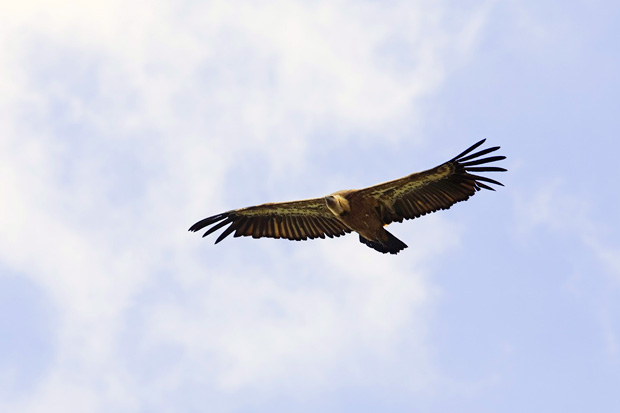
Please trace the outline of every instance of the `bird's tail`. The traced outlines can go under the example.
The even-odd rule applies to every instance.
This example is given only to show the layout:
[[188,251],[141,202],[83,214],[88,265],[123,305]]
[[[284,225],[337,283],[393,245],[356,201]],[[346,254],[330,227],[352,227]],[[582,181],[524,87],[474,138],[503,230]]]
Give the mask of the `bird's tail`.
[[408,246],[389,232],[385,231],[388,237],[387,241],[385,243],[381,243],[376,241],[372,241],[365,238],[360,235],[359,238],[362,243],[382,253],[396,254]]

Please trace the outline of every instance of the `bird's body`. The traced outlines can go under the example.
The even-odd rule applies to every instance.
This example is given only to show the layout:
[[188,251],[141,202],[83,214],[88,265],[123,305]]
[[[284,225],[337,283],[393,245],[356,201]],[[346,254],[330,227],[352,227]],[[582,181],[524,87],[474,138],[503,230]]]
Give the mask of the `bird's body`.
[[[407,247],[404,243],[395,237],[384,228],[386,224],[383,221],[380,215],[381,205],[377,198],[365,196],[357,190],[343,190],[327,196],[326,203],[331,212],[339,218],[349,229],[358,233],[360,237],[360,241],[381,252],[390,252],[395,253]],[[347,206],[341,209],[334,209],[329,206],[335,202]]]
[[[349,228],[367,239],[373,239],[386,238],[381,236],[384,225],[377,213],[378,204],[376,198],[358,196],[357,191],[348,190],[344,191],[339,191],[329,196],[340,198],[348,205],[348,209],[339,214],[335,211],[331,212],[337,214],[340,220]],[[326,202],[329,209],[329,202]]]
[[466,200],[481,188],[494,190],[482,182],[503,185],[490,178],[471,174],[470,172],[497,172],[506,170],[499,167],[478,165],[505,159],[504,155],[478,158],[500,148],[494,147],[466,156],[484,142],[484,139],[446,163],[425,171],[412,174],[402,178],[359,190],[342,190],[321,198],[279,203],[269,203],[230,211],[201,220],[191,227],[189,231],[197,231],[214,224],[203,236],[230,224],[217,239],[217,243],[233,232],[235,237],[242,236],[281,238],[300,240],[338,236],[354,231],[359,234],[361,242],[380,252],[395,254],[408,246],[383,228],[392,222],[400,222],[404,219],[412,219],[442,209],[447,209],[455,203]]

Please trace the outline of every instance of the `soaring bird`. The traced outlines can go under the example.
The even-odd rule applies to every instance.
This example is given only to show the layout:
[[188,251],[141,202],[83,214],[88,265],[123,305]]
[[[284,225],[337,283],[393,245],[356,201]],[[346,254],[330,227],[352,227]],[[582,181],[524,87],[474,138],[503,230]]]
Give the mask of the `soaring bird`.
[[481,189],[495,190],[486,183],[504,186],[499,181],[472,173],[487,172],[503,172],[507,169],[487,164],[505,159],[505,156],[482,157],[497,150],[499,146],[489,148],[470,154],[485,142],[484,138],[447,162],[433,168],[397,179],[362,189],[338,191],[324,197],[279,203],[269,203],[232,210],[200,220],[188,229],[195,232],[210,226],[202,237],[206,236],[221,228],[228,226],[216,240],[216,244],[234,232],[234,237],[243,236],[281,238],[292,240],[301,240],[339,236],[355,231],[359,234],[360,242],[382,253],[396,254],[406,248],[406,244],[387,231],[384,227],[393,222],[401,222],[405,219],[413,219],[439,210],[448,209],[454,204],[468,199]]

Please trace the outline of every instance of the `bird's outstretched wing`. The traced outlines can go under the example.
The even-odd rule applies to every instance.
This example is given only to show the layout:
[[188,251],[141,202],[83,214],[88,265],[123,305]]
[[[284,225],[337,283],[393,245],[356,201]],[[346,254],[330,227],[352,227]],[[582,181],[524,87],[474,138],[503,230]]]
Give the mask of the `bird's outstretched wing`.
[[469,154],[483,144],[486,140],[481,140],[449,161],[432,169],[412,174],[402,178],[366,188],[357,191],[356,196],[365,197],[375,197],[380,209],[379,213],[385,225],[394,222],[400,222],[404,219],[412,219],[438,210],[450,208],[455,203],[466,200],[482,188],[494,190],[489,184],[503,185],[499,182],[490,178],[473,174],[480,172],[502,172],[507,170],[496,166],[488,166],[489,163],[505,159],[505,156],[498,156],[482,157],[499,149],[499,146],[485,149],[472,154]]
[[278,203],[269,203],[230,211],[203,219],[188,229],[195,232],[212,225],[205,233],[203,237],[223,227],[228,226],[217,238],[216,244],[234,232],[234,237],[244,236],[277,238],[283,238],[291,240],[301,240],[339,236],[351,231],[329,211],[323,198]]

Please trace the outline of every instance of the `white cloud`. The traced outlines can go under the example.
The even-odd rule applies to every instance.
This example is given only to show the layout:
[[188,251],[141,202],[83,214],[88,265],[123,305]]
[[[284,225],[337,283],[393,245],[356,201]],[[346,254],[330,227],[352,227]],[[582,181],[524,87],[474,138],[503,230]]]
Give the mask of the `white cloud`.
[[[284,387],[296,387],[302,394],[304,389],[327,388],[336,376],[341,381],[343,376],[353,380],[372,381],[371,377],[354,377],[362,358],[377,352],[388,359],[396,338],[405,327],[416,332],[412,337],[399,337],[410,342],[412,351],[424,352],[424,321],[414,315],[426,303],[428,292],[419,275],[402,268],[373,264],[370,258],[363,269],[332,268],[343,264],[328,247],[310,248],[323,260],[339,260],[312,266],[305,257],[301,260],[283,255],[278,260],[288,260],[292,266],[310,266],[314,282],[301,285],[292,278],[288,283],[280,281],[282,276],[266,277],[271,273],[262,266],[253,273],[246,267],[219,274],[209,271],[204,274],[205,280],[198,289],[201,293],[191,297],[192,306],[165,305],[157,308],[149,330],[156,334],[158,343],[170,341],[183,347],[193,349],[195,361],[201,363],[217,354],[217,361],[205,370],[215,371],[213,379],[218,388],[227,390],[255,388],[272,393]],[[289,277],[304,277],[304,272],[284,274]]]
[[615,246],[598,239],[588,237],[586,244],[593,250],[602,266],[611,274],[615,277],[617,282],[620,282],[620,246]]
[[[292,386],[310,391],[330,386],[337,380],[356,382],[390,381],[383,367],[398,370],[415,387],[427,384],[433,374],[426,347],[425,325],[433,292],[424,275],[433,258],[442,253],[451,238],[442,221],[435,220],[433,243],[422,244],[422,235],[409,256],[383,257],[352,238],[287,246],[277,241],[234,240],[215,247],[185,233],[185,228],[205,212],[227,207],[218,194],[239,193],[253,188],[229,187],[226,177],[248,158],[262,167],[258,174],[286,173],[307,168],[309,147],[351,139],[352,130],[386,131],[385,138],[400,139],[400,131],[415,121],[417,99],[441,85],[450,56],[465,57],[481,24],[480,13],[451,18],[452,27],[445,28],[446,11],[438,4],[327,2],[230,3],[144,4],[120,2],[58,3],[46,7],[38,2],[19,2],[0,20],[0,80],[2,115],[1,167],[0,208],[0,261],[43,286],[58,310],[55,361],[40,379],[34,393],[8,401],[3,410],[42,411],[52,405],[61,410],[139,409],[187,384],[207,385],[213,392],[254,390],[268,393]],[[329,131],[329,138],[315,139],[317,129]],[[406,364],[395,358],[408,346]]]

